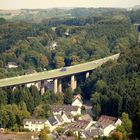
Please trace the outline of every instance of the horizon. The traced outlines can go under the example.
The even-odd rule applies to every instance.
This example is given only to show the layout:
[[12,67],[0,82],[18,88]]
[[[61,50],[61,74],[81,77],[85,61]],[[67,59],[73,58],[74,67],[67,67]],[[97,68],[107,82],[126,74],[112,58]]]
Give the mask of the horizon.
[[67,2],[64,1],[66,0],[51,0],[51,2],[48,0],[27,0],[21,1],[17,0],[11,1],[13,0],[0,0],[0,10],[12,10],[29,9],[49,9],[56,8],[60,9],[77,8],[130,8],[136,5],[140,5],[140,1],[138,0],[127,0],[123,1],[119,0],[114,0],[112,3],[112,0],[102,0],[98,1],[92,0],[67,0]]

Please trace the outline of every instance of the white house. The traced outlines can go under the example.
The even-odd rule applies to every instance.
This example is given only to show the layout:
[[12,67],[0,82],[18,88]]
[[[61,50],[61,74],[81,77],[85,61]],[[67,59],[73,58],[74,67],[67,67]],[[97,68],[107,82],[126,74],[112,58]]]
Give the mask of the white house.
[[14,62],[7,62],[9,63],[5,66],[8,68],[17,68],[19,66]]
[[92,126],[88,127],[89,128],[81,131],[80,131],[82,138],[86,139],[90,139],[94,137],[103,136],[109,136],[111,132],[115,130],[118,125],[121,125],[121,120],[115,117],[108,116],[104,115],[102,115],[98,120],[98,121],[94,123],[92,120]]
[[73,116],[80,115],[81,113],[81,108],[80,108],[77,106],[65,105],[61,105],[63,106],[53,106],[52,109],[53,114],[55,115],[59,114],[60,115],[63,113],[61,112],[68,114],[69,114]]
[[108,116],[104,115],[102,115],[95,124],[95,128],[100,128],[103,132],[104,136],[109,136],[112,131],[115,130],[118,125],[121,125],[122,121],[119,119],[115,117]]
[[32,131],[41,131],[42,128],[43,130],[43,128],[48,126],[48,124],[47,119],[25,119],[23,123],[24,123],[24,128],[29,130]]
[[82,106],[83,105],[81,100],[77,98],[72,102],[72,106],[78,106],[80,109]]

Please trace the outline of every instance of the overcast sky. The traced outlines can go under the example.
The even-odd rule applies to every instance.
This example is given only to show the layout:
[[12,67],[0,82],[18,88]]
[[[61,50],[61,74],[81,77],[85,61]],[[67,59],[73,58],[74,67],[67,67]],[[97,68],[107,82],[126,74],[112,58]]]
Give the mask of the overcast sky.
[[44,9],[44,8],[61,7],[131,7],[135,5],[140,5],[140,0],[0,0],[0,9],[12,9],[29,8],[40,8]]

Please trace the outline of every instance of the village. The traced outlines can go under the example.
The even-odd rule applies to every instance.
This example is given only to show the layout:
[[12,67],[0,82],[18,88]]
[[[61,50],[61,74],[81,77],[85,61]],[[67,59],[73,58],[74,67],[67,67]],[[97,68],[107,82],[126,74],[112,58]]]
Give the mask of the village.
[[[35,132],[39,132],[43,129],[45,128],[49,129],[50,135],[52,134],[53,138],[59,140],[75,140],[75,138],[71,136],[69,137],[67,134],[71,132],[78,136],[79,134],[81,139],[89,139],[89,140],[95,137],[104,136],[108,137],[109,136],[111,135],[116,128],[117,126],[121,125],[122,121],[118,118],[110,116],[105,115],[101,115],[95,122],[90,114],[86,113],[82,113],[82,108],[84,105],[83,103],[80,95],[76,95],[71,105],[65,105],[57,106],[55,105],[51,107],[53,115],[47,119],[25,119],[23,123],[25,129]],[[61,134],[58,134],[58,130],[61,130]]]

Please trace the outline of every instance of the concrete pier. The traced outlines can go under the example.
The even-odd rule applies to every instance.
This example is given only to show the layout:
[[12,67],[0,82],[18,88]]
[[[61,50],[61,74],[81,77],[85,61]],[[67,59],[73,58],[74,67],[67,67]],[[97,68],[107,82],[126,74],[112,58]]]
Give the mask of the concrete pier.
[[74,75],[72,75],[71,78],[71,86],[72,92],[75,88],[76,90],[77,85],[77,81]]
[[60,78],[58,81],[58,92],[61,93],[62,93],[62,83]]
[[87,72],[86,73],[86,79],[89,78],[89,74],[91,73]]
[[58,79],[54,79],[54,93],[56,94],[58,91]]

